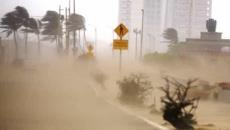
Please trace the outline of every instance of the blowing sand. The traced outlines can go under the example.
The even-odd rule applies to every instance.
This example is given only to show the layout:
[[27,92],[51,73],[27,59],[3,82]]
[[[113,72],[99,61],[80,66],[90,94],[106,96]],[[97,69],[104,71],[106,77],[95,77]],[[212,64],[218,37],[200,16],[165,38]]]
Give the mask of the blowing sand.
[[[160,97],[162,96],[162,92],[157,88],[163,85],[164,83],[161,77],[166,75],[175,77],[178,79],[185,79],[197,78],[207,82],[211,85],[213,85],[217,82],[221,82],[222,81],[226,82],[230,82],[229,75],[230,77],[230,72],[229,63],[221,60],[212,64],[202,59],[200,63],[189,65],[185,65],[181,64],[172,66],[166,65],[161,65],[157,64],[147,65],[141,63],[134,62],[124,63],[122,72],[119,72],[116,65],[113,61],[107,62],[107,64],[100,64],[98,65],[101,70],[99,72],[107,76],[107,78],[105,81],[105,89],[98,86],[101,94],[106,98],[118,105],[121,105],[117,98],[119,94],[119,89],[116,81],[132,73],[143,73],[149,76],[149,80],[151,80],[152,84],[155,89],[152,93],[147,102],[147,104],[152,104],[155,97],[156,100],[156,106],[157,112],[150,114],[150,110],[149,107],[142,108],[127,106],[122,105],[131,111],[143,116],[150,120],[159,124],[165,125],[165,121],[162,118],[160,110],[161,108]],[[200,102],[195,116],[198,122],[199,126],[205,128],[209,130],[215,129],[216,130],[230,130],[230,124],[229,126],[230,116],[230,96],[226,92],[230,94],[230,90],[226,91],[221,90],[219,93],[219,100],[214,100],[213,98],[202,100]],[[170,127],[170,125],[166,125],[166,126]]]

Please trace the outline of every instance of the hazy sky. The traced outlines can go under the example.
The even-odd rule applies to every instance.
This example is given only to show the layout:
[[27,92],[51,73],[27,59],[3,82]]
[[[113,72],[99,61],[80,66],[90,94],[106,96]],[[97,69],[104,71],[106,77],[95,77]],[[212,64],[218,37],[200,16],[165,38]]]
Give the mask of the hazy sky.
[[[79,13],[85,16],[88,24],[93,27],[94,26],[103,26],[103,28],[106,28],[111,31],[116,25],[117,24],[118,12],[118,0],[76,0],[76,9],[77,13]],[[7,12],[11,11],[16,5],[20,5],[26,7],[29,11],[32,16],[43,16],[47,10],[58,10],[59,3],[60,4],[64,7],[66,7],[68,3],[68,0],[0,0],[1,5],[0,6],[0,16],[1,16]],[[213,0],[213,18],[217,19],[218,21],[218,27],[217,31],[223,32],[224,33],[224,37],[230,38],[230,15],[227,14],[230,12],[229,4],[230,6],[230,1],[228,0]]]
[[218,20],[217,31],[222,32],[223,32],[224,39],[225,38],[229,38],[230,40],[230,15],[228,14],[230,11],[229,4],[230,6],[230,1],[228,0],[213,0],[213,7],[212,16],[213,18]]
[[[97,25],[102,24],[108,26],[114,25],[117,21],[117,12],[118,4],[117,0],[76,0],[76,13],[79,13],[85,16],[89,24],[93,23]],[[16,5],[20,5],[26,7],[32,16],[43,16],[47,10],[57,10],[57,12],[60,4],[64,9],[68,4],[68,0],[0,0],[1,5],[0,6],[0,14],[2,15],[9,11],[13,10]],[[73,3],[73,0],[71,0],[71,3]],[[64,15],[64,10],[62,12]]]

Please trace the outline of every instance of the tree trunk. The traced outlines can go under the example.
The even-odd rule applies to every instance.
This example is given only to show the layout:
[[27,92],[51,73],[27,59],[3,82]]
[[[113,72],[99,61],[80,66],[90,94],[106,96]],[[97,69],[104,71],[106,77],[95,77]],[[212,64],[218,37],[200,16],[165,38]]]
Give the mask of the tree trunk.
[[85,29],[83,30],[84,32],[83,33],[84,37],[83,35],[84,38],[83,41],[84,39],[83,44],[83,50],[88,49],[88,46],[86,44],[86,38],[85,33]]
[[37,34],[38,46],[37,45],[38,49],[38,54],[40,57],[41,53],[41,49],[40,40],[40,36],[41,35]]
[[[27,59],[28,55],[28,34],[29,33],[25,32],[25,56]],[[27,28],[26,29],[27,31]]]
[[60,53],[59,42],[59,37],[57,36],[55,36],[56,44],[57,53],[59,54]]
[[73,48],[76,48],[76,31],[74,31],[73,34]]
[[15,49],[15,59],[19,59],[19,54],[18,51],[19,53],[18,46],[16,35],[16,31],[13,32],[14,37]]
[[70,42],[69,38],[70,40],[69,36],[69,32],[67,32],[66,37],[66,51],[68,54],[69,50],[69,40]]
[[79,29],[78,34],[78,43],[80,49],[81,47],[81,33]]
[[76,45],[76,31],[74,31],[73,34],[73,54],[74,58],[76,54],[76,48],[77,50]]

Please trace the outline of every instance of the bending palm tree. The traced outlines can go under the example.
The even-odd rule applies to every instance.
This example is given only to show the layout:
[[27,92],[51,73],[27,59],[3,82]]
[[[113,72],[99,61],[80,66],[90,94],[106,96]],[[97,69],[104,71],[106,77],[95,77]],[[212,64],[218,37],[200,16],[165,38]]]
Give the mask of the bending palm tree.
[[24,7],[18,6],[17,6],[14,11],[10,12],[6,14],[5,15],[2,19],[1,26],[2,24],[1,28],[5,29],[2,31],[7,33],[7,37],[9,37],[13,32],[15,47],[15,59],[18,59],[19,54],[18,51],[18,45],[16,35],[17,31],[21,26],[25,25],[27,24],[25,24],[27,20],[29,17],[29,15],[27,11]]
[[38,52],[40,56],[40,49],[41,51],[40,47],[41,49],[40,44],[40,33],[41,25],[42,25],[41,21],[37,20],[33,18],[29,18],[27,24],[27,28],[21,30],[26,33],[33,33],[37,35],[38,43]]
[[13,12],[10,12],[6,14],[5,15],[2,19],[1,26],[2,24],[1,28],[5,29],[2,31],[8,34],[5,36],[9,37],[13,32],[14,41],[15,45],[15,59],[16,59],[20,58],[17,56],[19,56],[18,49],[18,45],[16,35],[17,31],[22,25],[22,19],[16,15],[19,14],[15,11],[11,11]]
[[[30,17],[28,12],[26,8],[19,6],[18,5],[15,9],[16,12],[18,17],[22,20],[21,23],[22,21],[22,26],[26,27],[25,28],[26,30],[29,26],[29,18],[30,20],[29,16]],[[29,33],[25,32],[25,53],[27,57],[28,47],[28,34]]]
[[168,40],[173,44],[176,44],[178,41],[178,34],[176,29],[172,28],[168,28],[164,31],[163,36],[164,38]]
[[[70,32],[74,32],[77,30],[81,31],[79,30],[83,29],[85,30],[85,18],[81,15],[75,14],[71,14],[69,20],[68,22],[67,20],[67,30]],[[76,43],[75,36],[72,38],[74,38],[73,43],[73,49],[75,52],[76,48]],[[80,46],[80,43],[79,44]]]
[[42,22],[46,22],[44,24],[44,30],[42,32],[43,35],[47,35],[48,36],[43,39],[45,40],[49,40],[54,41],[55,39],[58,46],[58,49],[62,46],[60,42],[57,41],[59,41],[59,37],[62,36],[62,24],[61,24],[64,18],[63,17],[62,15],[60,18],[60,16],[57,12],[53,11],[47,11],[46,15],[42,18]]

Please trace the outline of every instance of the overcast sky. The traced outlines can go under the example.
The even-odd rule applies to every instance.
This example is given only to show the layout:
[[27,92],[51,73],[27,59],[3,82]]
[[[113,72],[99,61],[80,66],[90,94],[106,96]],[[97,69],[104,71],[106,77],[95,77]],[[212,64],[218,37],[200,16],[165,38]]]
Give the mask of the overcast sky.
[[217,31],[222,32],[223,32],[223,37],[225,38],[229,38],[230,40],[230,15],[228,14],[230,11],[229,4],[230,6],[230,1],[228,0],[213,0],[213,7],[212,16],[215,20],[216,18],[218,22],[217,29]]
[[[86,17],[87,23],[93,26],[103,26],[104,28],[108,28],[108,30],[112,30],[116,25],[117,24],[118,12],[118,0],[76,0],[76,11]],[[47,10],[58,10],[59,3],[60,4],[64,7],[66,7],[68,3],[68,0],[0,0],[1,5],[0,6],[0,16],[1,16],[7,12],[12,11],[16,5],[20,5],[26,7],[32,16],[43,16]],[[227,14],[230,12],[229,4],[230,6],[230,1],[228,0],[213,0],[213,18],[217,19],[218,21],[218,27],[217,31],[222,32],[224,33],[224,37],[226,38],[230,38],[230,15]]]
[[[102,24],[108,26],[114,25],[117,21],[117,12],[118,4],[117,0],[76,0],[76,12],[81,14],[85,16],[89,24],[93,23],[97,25]],[[2,15],[9,11],[13,10],[16,5],[20,5],[26,7],[32,16],[43,16],[47,10],[58,10],[60,4],[64,9],[68,4],[68,0],[0,0],[1,5],[0,6],[0,14]],[[64,10],[62,12],[64,15]]]

